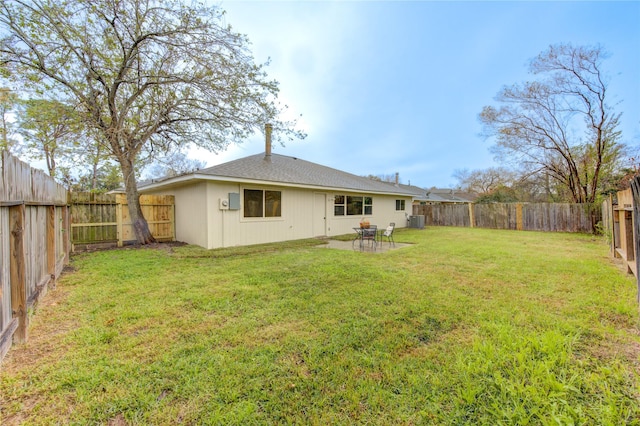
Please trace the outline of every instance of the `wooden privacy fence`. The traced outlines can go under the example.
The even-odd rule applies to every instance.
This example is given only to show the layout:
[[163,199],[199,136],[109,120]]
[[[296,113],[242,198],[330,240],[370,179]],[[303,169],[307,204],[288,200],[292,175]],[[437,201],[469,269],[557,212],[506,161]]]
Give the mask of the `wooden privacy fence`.
[[608,200],[604,201],[602,206],[603,214],[603,228],[606,233],[610,243],[611,255],[622,260],[626,267],[628,273],[632,273],[637,277],[636,252],[636,244],[634,238],[634,199],[631,187],[614,195],[611,195]]
[[41,171],[32,168],[6,152],[2,152],[2,169],[0,175],[0,359],[4,357],[13,342],[21,343],[27,341],[29,313],[49,288],[54,286],[69,258],[69,215],[66,189]]
[[618,192],[602,204],[603,215],[603,229],[609,238],[612,256],[621,259],[626,267],[628,273],[634,274],[636,278],[638,291],[638,299],[640,303],[640,260],[639,256],[640,250],[640,177],[636,176],[632,181],[629,189]]
[[553,203],[500,203],[478,204],[470,203],[466,204],[447,204],[413,205],[413,215],[425,215],[425,226],[453,226],[519,230],[542,231],[577,232],[593,233],[595,229],[596,224],[601,218],[601,211],[587,204]]
[[[76,192],[69,195],[69,202],[71,210],[71,240],[75,250],[75,246],[108,245],[122,246],[136,240],[135,233],[130,218],[125,194],[98,194],[87,192]],[[174,196],[142,195],[140,201],[143,214],[148,223],[152,235],[159,241],[173,241],[175,237],[175,219]]]

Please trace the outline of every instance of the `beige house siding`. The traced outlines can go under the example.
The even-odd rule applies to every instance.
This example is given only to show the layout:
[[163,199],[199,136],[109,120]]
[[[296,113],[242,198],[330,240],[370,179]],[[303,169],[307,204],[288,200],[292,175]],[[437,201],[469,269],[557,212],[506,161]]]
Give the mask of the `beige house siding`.
[[[346,234],[354,232],[353,228],[359,226],[362,217],[366,217],[372,225],[376,225],[380,228],[386,228],[392,222],[396,223],[396,227],[406,227],[406,214],[411,214],[407,208],[411,208],[411,198],[385,195],[371,195],[373,198],[373,214],[366,216],[334,216],[334,199],[335,195],[364,195],[360,193],[336,191],[330,194],[327,201],[327,214],[329,221],[327,235],[332,236]],[[399,211],[395,210],[397,199],[405,199],[405,210]]]
[[207,229],[210,225],[207,219],[207,188],[205,182],[201,182],[190,185],[179,187],[156,191],[144,192],[155,195],[173,195],[175,198],[175,226],[176,240],[186,242],[204,247],[207,247]]
[[[361,193],[345,191],[327,191],[272,185],[209,181],[202,181],[173,188],[146,192],[147,193],[175,195],[176,239],[181,241],[211,249],[216,248],[248,245],[309,238],[326,235],[331,236],[352,233],[354,227],[358,226],[362,216],[334,216],[334,195],[366,195]],[[406,215],[411,213],[411,197],[365,194],[373,197],[373,214],[367,217],[371,223],[383,229],[391,222],[395,222],[397,227],[406,227]],[[244,189],[274,190],[281,191],[282,216],[275,218],[245,218],[243,209],[244,197]],[[220,209],[220,199],[229,199],[229,193],[240,193],[240,210]],[[396,199],[405,199],[405,211],[395,211]]]
[[[210,194],[215,194],[216,201],[210,205],[210,216],[212,225],[209,230],[209,248],[237,246],[292,240],[312,237],[311,220],[313,213],[313,191],[266,185],[249,185],[245,184],[237,185],[231,190],[227,186],[214,183],[209,183]],[[282,203],[281,217],[267,218],[244,218],[244,189],[271,190],[281,191]],[[241,210],[220,210],[218,199],[228,197],[228,192],[240,192]]]

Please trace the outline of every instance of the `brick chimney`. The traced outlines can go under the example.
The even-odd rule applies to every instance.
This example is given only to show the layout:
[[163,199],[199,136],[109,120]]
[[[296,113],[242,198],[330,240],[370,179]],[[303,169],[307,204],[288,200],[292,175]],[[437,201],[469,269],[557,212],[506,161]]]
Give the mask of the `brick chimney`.
[[272,125],[268,123],[266,124],[265,125],[265,159],[270,159],[271,157],[272,143]]

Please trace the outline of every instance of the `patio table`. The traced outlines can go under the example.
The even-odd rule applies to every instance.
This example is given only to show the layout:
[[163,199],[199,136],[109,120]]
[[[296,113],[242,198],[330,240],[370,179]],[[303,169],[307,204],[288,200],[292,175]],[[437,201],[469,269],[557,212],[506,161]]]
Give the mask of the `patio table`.
[[376,225],[372,225],[368,228],[353,227],[353,230],[357,233],[353,240],[352,245],[355,250],[356,246],[356,242],[358,242],[358,246],[361,251],[365,249],[365,241],[370,241],[374,250],[376,250],[377,244],[378,234]]

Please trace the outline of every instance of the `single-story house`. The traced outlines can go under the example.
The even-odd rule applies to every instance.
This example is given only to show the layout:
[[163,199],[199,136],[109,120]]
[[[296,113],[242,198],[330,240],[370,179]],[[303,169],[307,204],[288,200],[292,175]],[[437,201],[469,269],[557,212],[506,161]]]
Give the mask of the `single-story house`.
[[[475,194],[453,189],[445,188],[433,188],[427,189],[419,188],[419,190],[415,190],[416,194],[413,199],[413,204],[421,205],[430,204],[464,204],[473,203],[478,196]],[[412,189],[416,189],[415,187],[411,187]]]
[[397,182],[397,176],[395,185],[404,190],[413,194],[412,201],[413,205],[438,204],[465,204],[473,202],[477,197],[477,195],[453,189],[445,188],[446,189],[434,188],[427,189],[413,185],[399,184]]
[[267,137],[265,153],[250,156],[186,174],[146,183],[139,187],[140,194],[174,195],[175,199],[175,231],[177,240],[211,249],[344,234],[351,233],[363,218],[383,229],[393,221],[397,227],[406,227],[408,215],[412,214],[412,200],[414,193],[398,185],[373,180],[293,157],[271,153],[271,143]]

